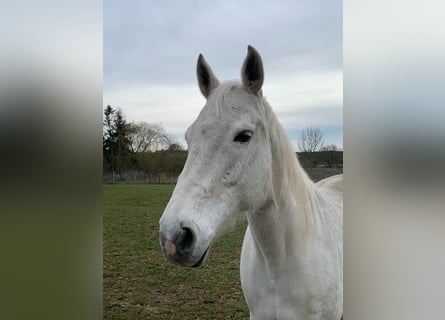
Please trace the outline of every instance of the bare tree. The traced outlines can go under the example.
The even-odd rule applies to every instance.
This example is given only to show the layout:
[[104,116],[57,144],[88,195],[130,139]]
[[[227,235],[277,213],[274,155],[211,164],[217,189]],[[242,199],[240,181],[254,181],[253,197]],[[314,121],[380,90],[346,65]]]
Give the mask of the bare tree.
[[163,143],[164,137],[166,133],[164,129],[161,125],[157,124],[150,124],[146,122],[142,121],[140,122],[131,124],[132,129],[130,134],[131,146],[131,151],[135,153],[143,152],[147,152],[154,151],[160,148]]
[[323,135],[322,131],[318,128],[308,127],[310,128],[305,128],[298,139],[298,144],[300,152],[315,152],[320,150],[323,146],[324,142]]
[[177,150],[182,150],[182,148],[174,135],[164,132],[160,140],[160,144],[161,144],[163,149],[170,150],[170,151]]
[[135,123],[134,121],[131,125],[131,131],[129,136],[131,141],[131,150],[133,153],[148,152],[152,152],[158,150],[180,150],[182,149],[175,136],[169,133],[159,124],[151,124],[143,121]]

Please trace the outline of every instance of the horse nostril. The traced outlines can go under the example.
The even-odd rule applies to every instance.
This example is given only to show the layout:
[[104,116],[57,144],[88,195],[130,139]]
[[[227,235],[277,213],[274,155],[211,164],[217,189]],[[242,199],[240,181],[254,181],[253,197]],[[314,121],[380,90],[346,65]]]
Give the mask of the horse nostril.
[[179,241],[178,245],[181,251],[183,251],[188,249],[193,246],[194,238],[195,238],[193,233],[191,229],[189,228],[183,227],[182,230],[183,233],[181,237],[183,241]]

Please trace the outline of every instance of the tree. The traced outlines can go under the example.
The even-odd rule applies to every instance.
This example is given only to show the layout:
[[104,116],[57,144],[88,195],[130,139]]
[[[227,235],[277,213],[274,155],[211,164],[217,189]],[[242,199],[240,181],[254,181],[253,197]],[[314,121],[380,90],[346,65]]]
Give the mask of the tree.
[[342,153],[341,149],[334,144],[330,144],[332,145],[323,146],[320,150],[320,154],[319,161],[323,163],[326,166],[330,168],[340,166],[343,162]]
[[142,121],[140,122],[131,124],[132,129],[129,136],[131,143],[130,147],[131,151],[135,153],[146,152],[151,152],[157,150],[159,146],[163,140],[163,135],[165,135],[165,131],[161,125],[155,124],[150,124],[146,122]]
[[104,171],[113,171],[115,166],[115,161],[114,152],[116,144],[115,141],[116,140],[115,135],[115,131],[113,127],[115,110],[109,105],[104,110],[103,135],[103,149]]
[[149,152],[153,152],[159,150],[182,150],[182,148],[177,141],[175,136],[170,134],[159,124],[150,124],[146,122],[142,121],[140,122],[131,124],[132,129],[129,137],[131,141],[131,145],[130,148],[133,153]]
[[178,142],[175,136],[171,134],[165,132],[161,139],[161,144],[164,150],[177,151],[182,150],[182,148]]
[[116,152],[116,156],[117,170],[119,171],[123,169],[128,166],[129,162],[129,156],[131,153],[131,144],[130,135],[132,131],[131,124],[126,121],[124,117],[121,109],[118,109],[116,113],[114,124],[116,132],[117,145]]
[[183,150],[180,144],[176,143],[171,143],[168,148],[169,151],[181,151]]
[[334,144],[329,144],[331,145],[327,145],[320,148],[320,151],[341,151],[341,149],[337,146]]
[[305,128],[298,139],[298,145],[301,153],[302,152],[313,152],[320,151],[324,144],[323,135],[322,131],[318,128],[308,127],[310,128]]
[[103,146],[103,153],[105,164],[104,169],[120,172],[123,169],[129,165],[131,152],[130,148],[131,142],[129,136],[132,131],[131,125],[126,121],[121,110],[114,110],[111,106],[107,106],[104,111],[104,115]]
[[298,139],[298,144],[300,151],[300,160],[302,164],[306,169],[311,170],[316,164],[316,159],[315,152],[319,151],[323,146],[323,134],[319,128],[308,127],[304,129],[301,133],[300,137]]

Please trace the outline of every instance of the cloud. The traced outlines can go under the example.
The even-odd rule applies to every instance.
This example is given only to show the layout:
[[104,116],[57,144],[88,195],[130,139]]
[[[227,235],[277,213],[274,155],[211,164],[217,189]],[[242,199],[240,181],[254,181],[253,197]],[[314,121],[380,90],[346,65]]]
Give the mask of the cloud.
[[112,91],[104,94],[104,102],[113,106],[122,108],[128,120],[135,121],[145,121],[151,123],[160,123],[170,132],[180,139],[181,139],[188,125],[192,123],[206,102],[201,95],[197,86],[163,85],[144,85],[139,87],[135,87]]
[[138,1],[126,2],[111,0],[104,3],[104,104],[122,108],[128,119],[160,123],[181,140],[186,127],[195,119],[205,102],[197,89],[195,68],[198,54],[203,53],[221,81],[238,78],[248,44],[255,46],[262,55],[266,77],[263,91],[289,133],[303,125],[342,127],[342,1],[336,1],[238,1],[211,2],[207,1],[166,1],[162,2]]
[[153,83],[178,83],[192,80],[188,75],[193,68],[197,55],[201,52],[208,56],[211,63],[217,63],[226,74],[221,74],[223,77],[233,73],[242,60],[240,53],[244,53],[248,44],[254,45],[268,61],[275,61],[290,55],[317,56],[322,63],[341,67],[342,25],[341,13],[342,5],[341,1],[281,1],[277,2],[263,1],[227,1],[221,2],[196,1],[190,2],[170,1],[160,2],[138,1],[125,2],[113,0],[104,3],[104,67],[106,74],[104,81],[106,87],[142,81]]

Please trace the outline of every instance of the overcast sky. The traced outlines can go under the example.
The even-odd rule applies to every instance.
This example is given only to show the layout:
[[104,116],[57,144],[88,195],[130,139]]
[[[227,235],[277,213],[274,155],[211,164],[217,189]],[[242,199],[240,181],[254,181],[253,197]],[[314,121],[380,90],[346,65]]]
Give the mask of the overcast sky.
[[342,1],[295,0],[289,1],[156,1],[138,0],[126,1],[106,0],[104,5],[104,105],[122,109],[127,120],[160,123],[185,146],[184,132],[195,119],[205,103],[197,85],[195,68],[198,54],[202,52],[220,81],[240,78],[240,70],[249,44],[255,47],[262,56],[265,72],[263,93],[276,113],[297,150],[296,142],[301,130],[309,126],[318,127],[324,132],[325,144],[335,144],[342,147],[343,124],[342,27]]

